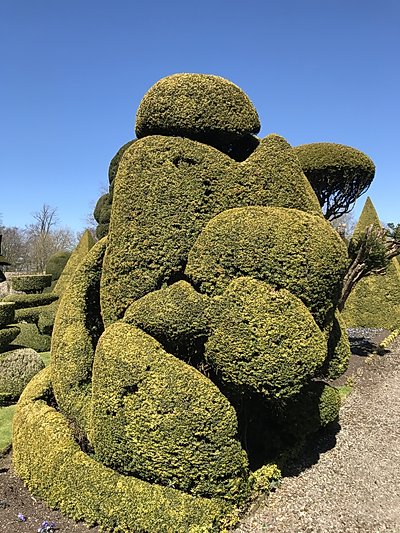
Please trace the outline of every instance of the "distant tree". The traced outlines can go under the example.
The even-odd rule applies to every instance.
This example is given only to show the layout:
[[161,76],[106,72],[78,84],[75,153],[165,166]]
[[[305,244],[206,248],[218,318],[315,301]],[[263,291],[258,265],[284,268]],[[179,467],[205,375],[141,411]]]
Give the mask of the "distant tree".
[[67,228],[57,228],[58,220],[56,208],[53,208],[44,203],[40,210],[33,214],[34,222],[26,227],[25,232],[27,246],[29,251],[28,258],[29,270],[33,272],[44,272],[48,260],[55,252],[62,251],[69,251],[74,247],[76,240],[71,230]]
[[27,251],[24,233],[24,231],[16,227],[3,227],[0,228],[0,232],[2,235],[2,255],[6,257],[10,264],[11,265],[6,267],[2,270],[24,271],[27,260]]
[[375,171],[375,166],[372,160],[362,152],[352,147],[333,143],[312,143],[298,146],[294,148],[304,172],[318,198],[319,202],[324,213],[325,218],[331,221],[336,219],[351,211],[356,200],[367,191],[374,177]]

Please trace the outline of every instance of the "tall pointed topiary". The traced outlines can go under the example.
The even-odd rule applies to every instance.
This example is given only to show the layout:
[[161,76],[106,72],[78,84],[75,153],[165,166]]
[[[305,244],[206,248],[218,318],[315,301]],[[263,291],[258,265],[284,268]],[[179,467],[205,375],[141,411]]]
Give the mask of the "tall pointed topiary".
[[[400,327],[400,267],[397,258],[392,258],[384,274],[372,274],[360,280],[348,297],[342,315],[348,327],[362,327],[383,328],[391,330]],[[378,229],[382,228],[378,215],[369,196],[366,201],[353,235],[352,240],[356,242],[360,238],[367,228],[371,226]]]

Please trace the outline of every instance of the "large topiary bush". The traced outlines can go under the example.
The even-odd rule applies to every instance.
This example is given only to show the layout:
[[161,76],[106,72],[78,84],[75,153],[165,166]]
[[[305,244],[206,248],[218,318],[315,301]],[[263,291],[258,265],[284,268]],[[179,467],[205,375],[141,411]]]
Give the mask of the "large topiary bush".
[[[14,467],[32,490],[71,516],[115,531],[192,532],[220,531],[263,478],[278,475],[274,460],[285,455],[296,440],[301,442],[338,417],[339,404],[336,392],[322,383],[340,353],[334,317],[347,257],[344,244],[324,219],[316,197],[291,146],[276,134],[258,140],[259,118],[249,99],[236,85],[216,76],[185,74],[165,78],[148,91],[138,109],[136,128],[139,139],[124,146],[110,167],[110,192],[98,202],[95,213],[100,224],[109,224],[108,233],[85,256],[63,292],[54,326],[50,368],[39,374],[27,388],[18,405],[14,427]],[[33,433],[47,436],[30,441]]]

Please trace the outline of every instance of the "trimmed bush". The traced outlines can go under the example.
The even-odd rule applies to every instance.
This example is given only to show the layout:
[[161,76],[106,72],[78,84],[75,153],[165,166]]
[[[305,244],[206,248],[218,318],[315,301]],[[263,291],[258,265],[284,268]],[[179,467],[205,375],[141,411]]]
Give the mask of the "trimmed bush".
[[328,340],[328,355],[321,371],[321,376],[330,380],[334,380],[341,376],[347,369],[351,354],[351,350],[346,328],[346,325],[340,313],[336,312],[333,321],[326,329],[326,333]]
[[192,359],[204,341],[209,328],[206,316],[206,309],[209,302],[209,298],[196,292],[190,284],[184,281],[179,281],[169,287],[150,293],[132,304],[125,313],[123,320],[128,323],[138,327],[160,342],[167,351],[186,359]]
[[99,198],[96,204],[93,215],[96,221],[100,224],[109,223],[110,219],[111,211],[111,201],[110,196],[107,192]]
[[52,280],[53,282],[58,280],[63,270],[71,255],[71,252],[64,251],[60,251],[53,254],[49,259],[46,264],[46,273],[52,275]]
[[59,299],[56,294],[51,294],[47,293],[45,294],[10,294],[4,297],[3,302],[15,302],[15,309],[19,309],[43,306],[47,305]]
[[238,209],[228,210],[212,219],[206,226],[190,252],[185,272],[200,292],[212,295],[220,295],[233,278],[244,276],[250,276],[265,281],[277,289],[285,288],[302,300],[310,311],[319,326],[330,320],[340,295],[342,280],[347,264],[347,253],[345,245],[335,230],[322,218],[292,209],[257,207],[249,207]]
[[136,115],[136,133],[138,138],[152,135],[180,136],[190,138],[225,150],[235,140],[247,134],[257,134],[260,129],[259,117],[253,105],[247,96],[239,87],[227,80],[217,76],[200,74],[176,74],[162,79],[152,86],[142,99]]
[[60,276],[53,290],[54,294],[61,296],[64,292],[73,274],[86,255],[93,246],[94,244],[94,240],[89,230],[86,230],[82,235],[80,241],[76,247],[73,251]]
[[14,321],[15,311],[15,303],[11,302],[8,302],[4,300],[0,302],[0,328],[5,326],[13,322]]
[[11,344],[14,339],[18,336],[20,332],[20,328],[16,326],[7,326],[0,329],[0,348],[7,345]]
[[50,286],[52,278],[51,274],[29,274],[25,275],[19,275],[11,277],[11,282],[13,290],[18,291],[29,293],[39,293],[46,287]]
[[126,150],[120,163],[113,202],[113,217],[111,223],[102,279],[101,299],[104,321],[108,324],[122,317],[127,307],[133,301],[181,277],[191,248],[205,225],[212,217],[229,208],[250,205],[278,205],[284,207],[293,207],[322,216],[317,200],[309,185],[289,144],[283,139],[275,135],[267,137],[245,162],[239,163],[211,147],[183,138],[151,136],[136,142]]
[[109,229],[109,225],[108,223],[106,224],[98,224],[98,226],[96,228],[96,236],[98,240],[100,240],[108,235]]
[[19,322],[17,326],[21,329],[19,334],[12,343],[12,345],[25,346],[37,351],[38,352],[45,352],[50,350],[51,344],[51,335],[42,335],[39,331],[37,325],[34,323]]
[[100,339],[96,352],[93,373],[92,439],[96,457],[101,462],[124,474],[129,473],[146,481],[176,488],[197,496],[218,497],[239,500],[246,490],[247,456],[236,439],[237,423],[234,409],[211,381],[196,370],[163,350],[159,343],[130,324],[118,323],[107,328]]
[[50,506],[58,508],[65,514],[77,520],[84,520],[88,525],[101,524],[103,528],[122,532],[137,531],[150,531],[154,533],[196,533],[220,530],[219,521],[231,508],[228,504],[217,499],[193,497],[175,489],[147,483],[132,476],[123,476],[102,465],[82,452],[66,419],[46,403],[46,398],[51,398],[50,368],[43,370],[28,386],[19,400],[14,418],[13,449],[13,460],[16,471],[23,478],[31,491],[38,496],[45,499]]
[[[347,327],[359,327],[382,328],[393,330],[399,327],[400,323],[400,267],[397,258],[393,258],[389,263],[384,275],[372,274],[362,279],[355,285],[346,302],[342,314]],[[378,215],[370,199],[368,197],[355,229],[350,245],[359,238],[362,232],[372,224],[376,229],[381,227]]]
[[42,313],[43,307],[29,307],[27,308],[17,309],[15,313],[15,321],[18,322],[25,322],[37,324],[41,311]]
[[52,342],[52,377],[54,392],[58,405],[83,432],[87,429],[90,405],[92,370],[95,349],[98,339],[103,331],[103,326],[100,311],[99,288],[102,264],[106,245],[106,238],[94,245],[75,272],[70,283],[61,299],[55,321]]
[[318,198],[321,206],[325,206],[326,218],[333,219],[347,212],[361,194],[367,190],[375,176],[375,166],[372,160],[364,153],[349,146],[333,143],[312,143],[295,147],[294,150],[300,161],[302,168]]
[[18,398],[25,387],[35,374],[44,368],[44,364],[37,352],[30,348],[17,348],[17,349],[0,352],[0,404],[7,401],[15,400]]
[[225,385],[235,389],[243,395],[262,394],[265,398],[275,400],[289,397],[299,392],[304,385],[322,364],[326,356],[326,343],[323,335],[307,309],[301,301],[286,290],[277,290],[267,284],[257,280],[243,277],[233,281],[222,295],[215,300],[211,323],[211,334],[206,344],[205,356]]

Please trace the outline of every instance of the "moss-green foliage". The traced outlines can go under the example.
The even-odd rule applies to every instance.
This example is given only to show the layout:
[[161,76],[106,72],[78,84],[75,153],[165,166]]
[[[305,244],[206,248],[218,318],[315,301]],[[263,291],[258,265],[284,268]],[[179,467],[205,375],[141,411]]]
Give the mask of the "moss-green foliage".
[[106,329],[98,344],[93,371],[93,389],[92,436],[96,457],[103,463],[123,473],[130,473],[144,480],[178,488],[196,495],[211,497],[225,497],[237,500],[246,488],[247,458],[236,438],[237,422],[233,408],[212,382],[192,367],[169,354],[150,336],[129,324],[117,323]]
[[49,304],[57,300],[58,296],[55,294],[8,294],[3,298],[3,302],[15,302],[15,309],[20,309],[33,307],[44,306]]
[[294,150],[300,161],[301,165],[319,200],[321,206],[325,206],[326,217],[330,219],[335,218],[344,213],[348,212],[352,205],[361,194],[367,190],[375,175],[375,166],[373,162],[366,154],[352,147],[334,143],[312,143],[295,147]]
[[284,405],[283,410],[284,416],[279,412],[280,418],[285,421],[285,431],[289,432],[295,438],[302,438],[315,432],[333,422],[338,418],[340,406],[340,395],[337,389],[319,381],[315,381],[303,389],[297,396],[292,398]]
[[14,321],[15,311],[15,303],[11,302],[5,302],[4,300],[0,302],[0,328],[7,325],[8,324],[12,323]]
[[41,307],[40,313],[38,318],[37,325],[39,332],[46,335],[52,335],[53,328],[55,320],[55,315],[58,309],[59,302],[58,300],[46,306]]
[[0,407],[0,456],[8,451],[11,446],[12,436],[12,421],[16,407],[17,406],[13,405],[6,406]]
[[[393,258],[390,262],[384,275],[372,274],[360,280],[355,286],[347,300],[342,314],[347,327],[361,327],[384,328],[391,330],[396,329],[400,324],[400,268],[397,259]],[[376,210],[368,197],[357,224],[352,239],[353,243],[357,241],[365,229],[371,225],[379,229],[381,225]]]
[[212,217],[228,208],[247,205],[276,205],[296,208],[322,216],[318,202],[287,142],[277,136],[269,136],[245,162],[239,163],[211,147],[183,138],[152,136],[133,143],[125,152],[120,164],[115,186],[112,218],[102,280],[102,298],[103,319],[108,323],[120,318],[130,303],[182,274],[191,247],[205,225]]
[[322,326],[337,302],[340,294],[342,279],[346,267],[347,259],[346,247],[338,235],[324,219],[296,210],[278,208],[249,207],[229,210],[217,216],[208,223],[190,252],[185,272],[200,291],[211,295],[220,294],[233,278],[243,276],[251,276],[267,282],[275,288],[285,288],[301,299],[311,312],[318,324]]
[[24,346],[31,348],[36,351],[41,352],[50,350],[51,342],[51,335],[42,335],[39,331],[36,323],[20,322],[19,321],[18,326],[21,329],[19,334],[12,343],[13,345]]
[[43,307],[39,306],[41,307],[32,307],[17,309],[15,313],[15,318],[16,322],[22,322],[35,323],[37,324],[41,311],[42,311]]
[[99,198],[96,204],[93,215],[96,221],[100,224],[104,224],[109,223],[111,214],[111,201],[110,196],[107,192]]
[[51,274],[28,274],[24,275],[16,275],[11,278],[11,282],[13,290],[18,291],[29,293],[39,293],[46,287],[50,286],[52,278]]
[[13,350],[8,349],[0,353],[0,404],[5,401],[9,401],[17,399],[27,384],[37,372],[44,368],[44,364],[37,352],[29,348],[18,348]]
[[250,394],[258,393],[269,399],[280,399],[296,394],[322,364],[326,356],[326,343],[323,335],[308,310],[301,301],[286,290],[276,290],[266,283],[250,278],[243,277],[232,281],[222,296],[215,298],[211,328],[211,334],[206,344],[205,357],[217,371],[225,384],[236,389],[243,394]]
[[71,255],[71,252],[64,251],[60,251],[53,254],[48,260],[46,264],[46,268],[45,269],[47,274],[52,274],[52,282],[58,280],[65,266]]
[[148,483],[131,476],[123,476],[98,463],[82,452],[66,419],[46,403],[45,399],[51,397],[50,371],[46,368],[28,386],[21,397],[14,417],[13,460],[16,471],[25,481],[29,489],[35,494],[45,499],[50,506],[58,508],[67,515],[90,524],[100,523],[107,530],[123,532],[182,533],[205,533],[219,530],[218,523],[222,515],[229,511],[229,505],[216,499],[196,498],[174,489]]
[[133,303],[127,310],[123,320],[130,324],[135,325],[159,341],[167,351],[186,359],[192,359],[208,333],[208,322],[206,316],[206,310],[209,298],[196,292],[190,284],[184,281],[179,281],[171,286],[151,293]]
[[54,391],[58,404],[82,430],[87,427],[88,415],[90,403],[92,368],[96,343],[102,332],[103,328],[100,312],[99,295],[99,287],[102,263],[106,244],[106,238],[97,243],[86,256],[72,277],[72,281],[66,289],[60,303],[56,317],[52,341],[52,376]]
[[16,326],[7,326],[0,329],[0,347],[5,346],[9,344],[18,336],[20,332],[20,328]]
[[385,275],[372,275],[368,276],[357,283],[347,300],[342,314],[345,322],[348,327],[359,327],[382,328],[393,330],[399,327],[400,323],[400,269],[397,259],[393,258],[390,262]]
[[257,134],[260,128],[260,123],[256,110],[247,96],[240,88],[227,80],[217,76],[194,74],[176,74],[162,79],[152,86],[143,98],[137,112],[136,121],[136,133],[138,138],[150,135],[162,135],[181,136],[204,142],[210,145],[225,149],[235,140],[247,134]]
[[61,296],[64,292],[73,274],[86,255],[94,244],[94,240],[89,230],[86,230],[83,234],[78,244],[72,253],[61,274],[53,290],[54,294]]
[[347,369],[351,354],[350,343],[348,337],[345,323],[341,314],[337,311],[333,320],[326,329],[326,333],[328,340],[328,355],[320,374],[327,379],[333,380],[341,376]]

